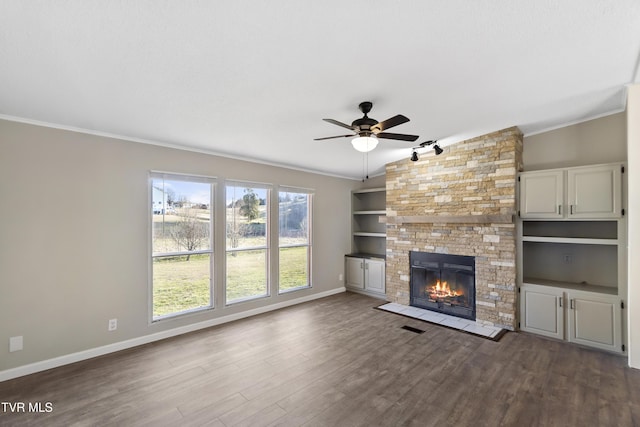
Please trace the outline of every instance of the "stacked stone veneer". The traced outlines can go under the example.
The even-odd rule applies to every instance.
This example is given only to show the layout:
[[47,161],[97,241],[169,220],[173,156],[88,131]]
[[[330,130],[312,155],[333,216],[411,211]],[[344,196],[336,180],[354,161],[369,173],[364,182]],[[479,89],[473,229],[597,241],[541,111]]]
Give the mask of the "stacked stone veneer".
[[[517,127],[513,127],[451,145],[438,157],[432,151],[421,155],[419,161],[404,160],[388,164],[386,170],[387,218],[398,216],[421,216],[510,215],[516,212],[516,179],[522,163],[522,134]],[[409,280],[410,276],[409,251],[418,251],[476,256],[476,318],[478,323],[493,325],[515,330],[516,320],[516,238],[514,222],[500,223],[454,223],[430,222],[393,224],[390,220],[387,225],[386,256],[386,297],[390,301],[408,305],[410,297]]]

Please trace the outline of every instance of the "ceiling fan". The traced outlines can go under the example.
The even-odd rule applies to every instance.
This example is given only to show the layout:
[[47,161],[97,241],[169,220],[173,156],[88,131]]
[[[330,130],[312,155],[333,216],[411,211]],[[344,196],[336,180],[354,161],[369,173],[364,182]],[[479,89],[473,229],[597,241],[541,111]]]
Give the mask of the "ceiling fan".
[[367,114],[371,111],[373,104],[367,101],[359,104],[359,109],[364,115],[363,117],[355,120],[349,125],[333,119],[322,119],[325,121],[350,130],[354,132],[354,134],[341,135],[321,138],[315,138],[316,141],[336,138],[353,137],[352,144],[357,151],[366,152],[373,150],[378,144],[378,138],[408,141],[413,142],[420,137],[416,135],[401,134],[385,132],[386,130],[409,121],[408,118],[402,115],[397,115],[381,122],[367,116]]

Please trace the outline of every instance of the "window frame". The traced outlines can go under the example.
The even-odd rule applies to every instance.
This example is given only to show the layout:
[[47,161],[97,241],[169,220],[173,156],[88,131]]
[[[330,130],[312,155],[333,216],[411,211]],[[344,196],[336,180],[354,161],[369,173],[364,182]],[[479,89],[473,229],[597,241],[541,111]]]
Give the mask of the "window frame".
[[[148,174],[148,219],[149,223],[148,230],[148,249],[149,253],[148,276],[148,308],[149,324],[160,322],[164,320],[177,318],[215,309],[216,304],[215,295],[215,251],[216,195],[218,182],[217,177],[150,170]],[[209,249],[189,251],[174,251],[154,253],[154,228],[153,181],[161,178],[166,181],[178,181],[209,184]],[[202,255],[200,254],[209,254],[209,305],[198,307],[158,316],[154,316],[154,280],[153,267],[154,259],[173,256]]]
[[[223,292],[225,306],[232,306],[240,303],[262,299],[271,297],[271,275],[272,271],[271,266],[271,260],[273,259],[271,238],[272,204],[273,185],[265,183],[252,181],[232,180],[225,180],[224,185],[224,207],[225,211],[224,224],[225,233],[224,238],[224,265]],[[267,191],[265,197],[266,203],[265,210],[266,214],[265,225],[265,244],[257,246],[250,246],[239,248],[233,248],[229,249],[227,246],[227,232],[228,220],[226,212],[228,199],[228,194],[227,192],[229,187],[258,189]],[[228,257],[229,253],[237,253],[264,250],[265,258],[265,277],[266,281],[264,294],[237,298],[230,300],[228,296]]]
[[[313,287],[312,273],[313,269],[312,257],[313,247],[313,200],[315,192],[309,189],[296,187],[284,186],[279,186],[277,190],[278,210],[278,242],[277,246],[278,260],[278,266],[277,291],[278,295],[285,294],[311,288]],[[307,194],[307,242],[303,244],[292,244],[282,245],[280,241],[280,196],[282,193],[303,194]],[[281,250],[296,247],[307,247],[307,263],[306,267],[307,279],[307,284],[283,290],[281,287],[280,274],[281,270],[280,265],[280,256]]]

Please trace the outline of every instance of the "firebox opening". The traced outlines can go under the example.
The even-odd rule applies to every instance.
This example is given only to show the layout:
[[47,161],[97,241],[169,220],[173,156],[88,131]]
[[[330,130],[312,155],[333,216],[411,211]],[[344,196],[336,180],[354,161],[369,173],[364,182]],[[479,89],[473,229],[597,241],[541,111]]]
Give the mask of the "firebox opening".
[[410,256],[411,273],[410,278],[410,305],[455,316],[468,319],[475,320],[476,316],[475,303],[475,258],[470,256],[453,255],[411,251]]

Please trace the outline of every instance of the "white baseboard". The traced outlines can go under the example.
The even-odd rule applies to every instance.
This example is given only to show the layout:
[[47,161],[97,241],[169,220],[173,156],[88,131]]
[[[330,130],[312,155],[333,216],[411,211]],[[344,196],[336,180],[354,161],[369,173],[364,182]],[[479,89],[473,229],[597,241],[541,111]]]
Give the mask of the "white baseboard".
[[340,293],[345,292],[346,288],[342,287],[327,291],[250,310],[188,325],[164,331],[90,349],[6,370],[0,372],[0,382],[58,367],[130,348],[179,335],[237,320],[272,311]]

